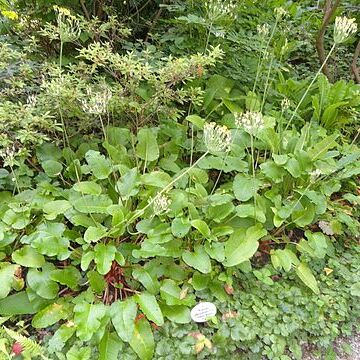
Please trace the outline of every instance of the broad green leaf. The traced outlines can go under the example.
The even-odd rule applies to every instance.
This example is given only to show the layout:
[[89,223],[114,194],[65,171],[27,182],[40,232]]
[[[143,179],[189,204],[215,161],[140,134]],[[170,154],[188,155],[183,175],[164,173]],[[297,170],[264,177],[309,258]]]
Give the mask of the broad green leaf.
[[172,322],[180,324],[186,324],[190,322],[191,322],[190,311],[188,307],[186,306],[180,305],[170,306],[166,305],[162,305],[161,308],[164,315],[167,318]]
[[93,336],[99,329],[101,324],[101,320],[105,317],[107,310],[104,304],[101,303],[97,304],[90,304],[85,302],[81,302],[76,304],[74,308],[74,321],[77,328],[76,332],[78,337],[83,341],[89,341]]
[[70,288],[70,289],[75,290],[79,287],[79,283],[81,279],[81,275],[77,268],[73,266],[67,266],[62,269],[57,269],[53,271],[52,271],[50,276],[51,280],[55,281]]
[[171,179],[170,175],[164,172],[160,171],[152,171],[151,173],[145,174],[141,176],[141,182],[145,185],[163,188],[167,186],[171,181]]
[[100,226],[94,227],[95,226],[91,226],[87,228],[84,234],[84,239],[87,243],[96,242],[101,239],[107,235],[107,229],[104,227]]
[[54,220],[58,215],[63,214],[72,207],[70,203],[66,200],[56,200],[54,201],[50,201],[45,204],[43,208],[45,215],[46,219],[50,220]]
[[179,286],[176,284],[174,280],[170,279],[164,279],[162,283],[160,290],[161,298],[165,301],[167,305],[182,305],[182,301],[180,298],[181,294],[181,290]]
[[148,321],[144,318],[136,322],[133,335],[130,342],[131,347],[139,357],[142,360],[151,360],[153,357],[155,345],[152,331],[151,327]]
[[205,122],[206,121],[199,116],[195,115],[190,115],[186,117],[186,120],[193,124],[200,129],[204,129],[203,128]]
[[295,178],[299,178],[301,175],[301,168],[299,163],[296,159],[292,158],[290,158],[284,166],[285,169]]
[[159,326],[163,326],[164,322],[163,316],[160,308],[154,295],[151,294],[146,292],[143,292],[143,293],[135,295],[135,300],[139,305],[139,306],[142,311],[150,321],[152,321]]
[[69,250],[68,248],[70,244],[69,239],[63,236],[65,229],[65,225],[61,223],[46,222],[41,224],[37,227],[37,231],[30,235],[30,242],[32,246],[38,250],[41,254],[49,256],[57,256],[58,260],[63,260],[67,258],[70,254]]
[[[50,353],[58,352],[61,351],[64,347],[66,342],[70,339],[75,332],[76,329],[75,326],[69,326],[70,324],[69,323],[65,323],[58,328],[53,335],[49,340],[47,347],[47,351],[48,349]],[[73,323],[70,325],[74,325]]]
[[70,309],[68,305],[57,303],[53,303],[38,312],[33,318],[31,323],[34,328],[45,328],[50,326],[60,321],[60,320],[67,319],[70,314]]
[[47,160],[41,163],[41,164],[46,174],[50,177],[54,177],[58,176],[61,172],[63,168],[62,164],[57,161],[53,160]]
[[100,185],[93,181],[82,181],[84,182],[79,182],[74,185],[73,188],[74,190],[83,194],[96,195],[100,195],[102,191],[102,189]]
[[97,360],[114,360],[118,359],[118,355],[122,347],[121,343],[119,339],[115,333],[111,333],[107,330],[106,330],[99,344],[99,359]]
[[94,292],[100,294],[104,291],[106,284],[106,280],[105,282],[104,276],[100,275],[97,271],[88,271],[86,274],[87,277],[89,281],[90,285]]
[[183,238],[189,231],[191,227],[190,221],[181,217],[175,217],[172,222],[171,227],[172,234],[176,237]]
[[82,213],[92,213],[107,214],[107,208],[111,205],[113,204],[111,199],[106,195],[101,195],[97,196],[91,195],[85,195],[83,196],[78,198],[72,203],[75,209]]
[[139,191],[137,187],[139,183],[138,174],[138,169],[136,168],[132,168],[134,169],[131,169],[127,172],[117,181],[116,186],[116,191],[120,194],[122,198],[127,199],[131,197],[136,195]]
[[118,335],[122,340],[129,343],[132,338],[134,332],[136,313],[137,315],[137,306],[135,302],[133,296],[122,301],[119,300],[113,303],[110,310],[111,320]]
[[204,248],[200,245],[194,247],[194,252],[191,252],[187,250],[183,252],[182,257],[183,261],[188,265],[203,273],[210,273],[211,271],[211,263],[209,255],[205,252]]
[[139,130],[137,136],[138,142],[136,146],[136,155],[141,159],[147,161],[145,162],[150,162],[155,160],[159,158],[159,149],[156,137],[152,129],[144,128]]
[[94,253],[93,251],[89,251],[82,254],[80,266],[81,266],[81,270],[86,271],[88,268],[92,260],[94,260]]
[[14,279],[14,278],[16,271],[20,269],[20,267],[21,266],[8,263],[0,263],[0,285],[1,283],[0,290],[0,299],[7,297],[7,296],[11,290]]
[[0,300],[0,315],[4,316],[8,315],[11,316],[15,315],[32,314],[36,313],[37,311],[29,300],[27,293],[24,291],[8,296],[5,298]]
[[94,260],[97,266],[97,269],[99,273],[103,275],[107,274],[110,270],[113,260],[114,262],[116,251],[117,251],[115,246],[113,245],[106,244],[102,243],[98,243],[94,248]]
[[351,295],[355,296],[360,297],[360,282],[356,282],[358,283],[354,283],[350,288],[350,291]]
[[112,170],[112,168],[111,161],[97,151],[91,150],[89,150],[85,155],[86,160],[89,166],[91,171],[96,178],[99,179],[107,179],[110,174]]
[[137,268],[133,270],[132,275],[132,276],[144,286],[148,292],[154,295],[156,295],[159,291],[160,285],[156,277],[157,276],[151,276],[148,271],[142,268]]
[[202,220],[200,219],[196,219],[191,221],[191,226],[197,229],[204,237],[209,238],[211,235],[210,229],[206,223]]
[[333,135],[328,136],[324,139],[316,144],[308,153],[312,161],[314,161],[318,159],[320,159],[325,155],[328,150],[336,146],[337,144],[335,140],[340,135],[336,134],[331,134]]
[[29,269],[26,279],[28,286],[39,296],[45,299],[53,299],[57,296],[59,289],[58,284],[51,279],[51,272],[54,270],[55,266],[49,263],[46,263],[43,267],[41,271],[33,268]]
[[79,345],[73,345],[70,349],[66,354],[66,360],[90,360],[91,354],[91,348],[89,347],[79,347]]
[[243,175],[237,174],[233,182],[233,189],[235,196],[238,200],[245,201],[247,201],[253,197],[257,192],[261,185],[261,181],[255,178],[246,177]]
[[32,267],[37,268],[42,266],[45,262],[45,258],[29,245],[26,245],[12,253],[12,259],[15,263],[25,267],[32,268]]
[[298,226],[302,228],[312,223],[314,219],[315,215],[315,206],[311,203],[307,203],[304,208],[303,206],[299,204],[299,206],[295,209],[293,211],[291,215],[291,218],[294,223]]
[[300,263],[296,268],[296,273],[306,286],[308,286],[314,293],[318,295],[320,292],[318,287],[317,282],[309,267],[308,267],[306,263]]
[[258,240],[267,234],[267,231],[259,224],[251,227],[246,230],[241,228],[237,230],[231,235],[229,239],[225,244],[225,255],[226,259],[224,265],[228,267],[238,265],[245,261],[249,259],[254,255],[257,250],[259,245]]

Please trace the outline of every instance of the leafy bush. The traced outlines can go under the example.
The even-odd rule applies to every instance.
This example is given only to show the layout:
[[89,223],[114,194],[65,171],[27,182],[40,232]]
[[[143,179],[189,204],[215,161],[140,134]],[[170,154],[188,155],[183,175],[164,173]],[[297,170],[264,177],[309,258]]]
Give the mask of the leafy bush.
[[[152,37],[163,45],[135,42],[130,29],[113,14],[114,8],[105,9],[95,4],[94,10],[105,16],[89,19],[56,5],[47,22],[37,17],[41,4],[33,9],[37,15],[22,22],[13,17],[13,33],[1,47],[1,78],[5,80],[1,95],[0,114],[3,131],[1,137],[3,166],[0,172],[0,280],[0,313],[4,326],[1,351],[9,358],[11,341],[15,341],[13,353],[31,357],[67,359],[152,359],[226,357],[259,359],[263,356],[273,359],[301,358],[301,346],[304,339],[325,348],[340,332],[348,335],[359,314],[359,265],[357,240],[360,228],[358,182],[360,172],[356,120],[359,109],[359,85],[341,80],[332,84],[320,73],[324,65],[309,79],[301,80],[281,66],[290,54],[287,41],[280,41],[288,12],[279,6],[262,15],[274,24],[254,27],[257,11],[252,7],[239,21],[241,6],[230,2],[211,1],[203,4],[165,6],[176,15],[171,28]],[[213,301],[221,313],[200,326],[191,322],[190,309],[200,300]],[[355,32],[352,20],[336,18],[334,42],[328,56]],[[235,55],[248,33],[235,33],[240,25],[251,30],[250,58],[240,67]],[[30,41],[16,37],[27,32],[37,35]],[[299,6],[288,5],[289,14],[295,14]],[[189,53],[181,48],[189,43]],[[27,5],[19,1],[18,10]]]

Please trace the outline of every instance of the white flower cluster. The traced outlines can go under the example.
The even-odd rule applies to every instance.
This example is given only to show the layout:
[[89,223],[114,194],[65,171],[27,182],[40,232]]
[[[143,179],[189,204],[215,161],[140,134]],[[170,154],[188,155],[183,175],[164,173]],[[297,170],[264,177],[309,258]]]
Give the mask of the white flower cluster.
[[231,1],[213,0],[209,0],[204,3],[207,16],[210,21],[214,21],[219,19],[223,17],[227,17],[231,18],[235,20],[237,17],[235,12],[236,8],[236,3],[230,0]]
[[88,98],[86,100],[82,100],[81,102],[83,111],[90,114],[98,114],[98,115],[106,113],[108,104],[112,96],[111,92],[108,88],[104,88],[102,91],[94,93],[91,87],[88,87],[86,90]]
[[152,204],[153,210],[155,215],[160,215],[168,211],[171,201],[166,195],[162,195],[162,194],[155,197]]
[[80,27],[79,21],[72,15],[68,9],[56,6],[54,6],[54,9],[57,14],[57,20],[59,36],[62,42],[71,42],[75,40],[79,37],[81,32]]
[[238,128],[244,128],[245,131],[251,134],[255,134],[257,131],[262,129],[265,125],[263,116],[260,112],[252,111],[247,111],[244,113],[236,113],[235,116],[235,123]]
[[7,166],[13,166],[14,164],[15,158],[20,152],[20,150],[17,151],[14,145],[13,145],[11,146],[10,146],[0,152],[0,157],[3,158],[4,164],[2,165]]
[[284,98],[281,102],[281,107],[282,111],[285,111],[290,108],[290,100],[288,98]]
[[270,26],[266,23],[262,25],[257,25],[257,31],[260,36],[264,38],[268,35],[270,30]]
[[334,34],[334,42],[337,44],[343,43],[345,41],[353,34],[357,32],[357,25],[355,21],[357,19],[353,18],[350,19],[346,17],[336,17],[335,21]]
[[277,19],[280,20],[281,18],[286,16],[287,15],[287,11],[282,7],[278,7],[274,9],[275,14]]
[[230,151],[231,143],[232,142],[230,130],[225,126],[221,126],[213,122],[204,124],[204,142],[206,147],[209,152],[226,152]]

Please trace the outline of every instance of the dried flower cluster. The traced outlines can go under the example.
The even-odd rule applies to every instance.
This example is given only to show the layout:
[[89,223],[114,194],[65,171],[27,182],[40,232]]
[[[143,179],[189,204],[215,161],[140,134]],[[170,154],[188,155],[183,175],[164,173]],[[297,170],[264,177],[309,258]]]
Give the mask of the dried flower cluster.
[[260,130],[265,127],[263,115],[259,112],[251,111],[247,111],[244,113],[239,113],[235,114],[235,123],[238,128],[244,128],[245,131],[251,134],[255,134],[258,130]]
[[232,142],[230,130],[225,126],[221,126],[213,122],[204,124],[204,142],[206,147],[209,152],[226,152],[230,151],[231,143]]
[[168,211],[171,201],[166,195],[162,195],[162,194],[155,197],[152,204],[154,214],[156,215],[160,215]]
[[336,17],[335,21],[334,34],[334,42],[337,44],[343,43],[345,41],[353,34],[356,33],[357,29],[357,25],[355,21],[357,19],[353,18],[349,19],[350,18],[342,17]]
[[94,92],[92,88],[89,86],[86,90],[87,95],[87,99],[82,100],[81,103],[83,111],[90,114],[96,114],[98,115],[106,113],[108,105],[109,102],[112,96],[112,95],[111,91],[107,88],[102,89],[104,90],[98,92]]
[[318,223],[319,228],[321,229],[323,233],[330,236],[334,235],[334,232],[332,228],[330,223],[326,221],[322,220]]
[[235,20],[237,18],[236,13],[236,6],[235,2],[231,1],[211,0],[205,2],[205,8],[207,16],[210,21],[215,21],[221,18],[226,17],[230,18]]
[[270,26],[269,25],[265,23],[266,24],[261,25],[257,25],[257,31],[260,36],[264,38],[268,35],[270,30]]

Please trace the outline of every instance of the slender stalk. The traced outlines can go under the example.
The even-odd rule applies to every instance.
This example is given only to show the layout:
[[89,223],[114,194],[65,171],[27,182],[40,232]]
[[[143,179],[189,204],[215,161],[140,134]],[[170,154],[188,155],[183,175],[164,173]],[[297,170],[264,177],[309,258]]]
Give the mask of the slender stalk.
[[138,211],[127,221],[127,225],[131,224],[134,220],[145,212],[145,210],[151,206],[157,198],[166,192],[179,180],[184,176],[202,160],[209,152],[210,151],[206,151],[196,162],[185,171],[176,177],[166,186],[159,192],[157,194],[146,206]]
[[211,23],[210,23],[208,32],[206,41],[204,53],[206,52],[209,44],[210,35],[213,23],[211,20]]
[[289,121],[284,131],[286,131],[290,125],[296,114],[311,88],[315,82],[322,71],[322,70],[326,64],[333,52],[336,46],[336,44],[334,43],[327,56],[316,74],[304,93],[294,111],[291,116]]

